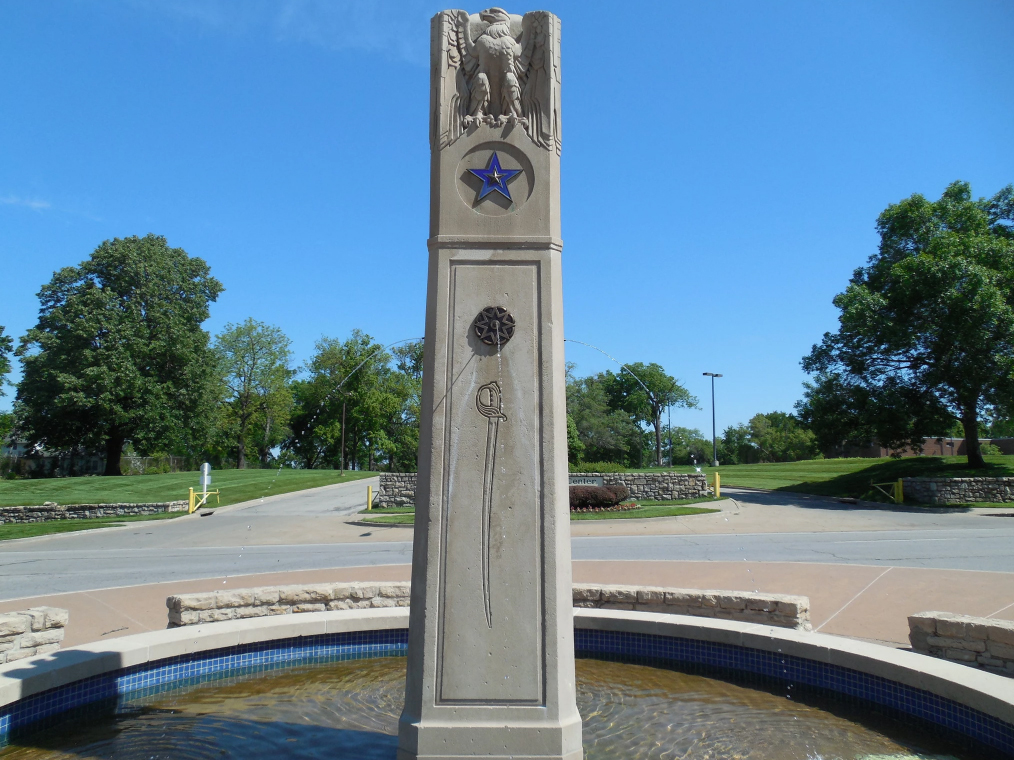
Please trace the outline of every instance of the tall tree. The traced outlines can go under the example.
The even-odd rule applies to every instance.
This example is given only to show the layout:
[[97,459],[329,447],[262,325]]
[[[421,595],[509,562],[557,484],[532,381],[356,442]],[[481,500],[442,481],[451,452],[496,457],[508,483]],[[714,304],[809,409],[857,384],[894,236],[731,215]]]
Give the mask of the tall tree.
[[759,462],[786,462],[812,459],[819,454],[814,434],[803,426],[794,415],[778,411],[764,414],[757,414],[750,419],[748,442],[755,448],[759,455]]
[[39,293],[41,305],[38,323],[23,337],[17,351],[24,368],[14,407],[20,434],[29,442],[56,449],[79,446],[102,448],[106,454],[105,475],[120,475],[120,456],[127,439],[141,453],[157,451],[187,453],[205,442],[215,401],[214,364],[207,333],[200,326],[209,317],[209,306],[223,289],[202,259],[190,256],[181,248],[170,248],[165,238],[149,234],[143,238],[134,237],[105,241],[79,266],[60,269]]
[[399,401],[399,411],[390,420],[387,431],[388,448],[384,452],[387,456],[389,469],[401,471],[416,471],[418,464],[419,427],[420,420],[424,343],[420,340],[405,343],[392,349],[395,370],[388,379],[388,387]]
[[10,356],[13,349],[13,341],[11,336],[4,334],[5,327],[0,325],[0,396],[6,395],[5,391],[5,387],[7,383],[6,378],[7,374],[11,371],[11,361]]
[[[835,376],[844,387],[862,387],[877,399],[889,390],[898,398],[922,399],[942,408],[961,423],[965,435],[969,467],[985,466],[979,446],[979,420],[990,405],[1006,405],[1014,396],[1014,188],[1010,185],[991,199],[973,200],[969,184],[955,181],[935,203],[917,194],[889,207],[878,217],[879,249],[864,267],[856,270],[847,289],[833,300],[841,311],[839,331],[827,334],[803,361],[803,368],[810,373]],[[917,446],[923,437],[937,432],[912,425],[909,430]],[[917,419],[913,408],[908,416]]]
[[[273,441],[279,438],[278,432],[286,426],[292,403],[292,395],[288,385],[293,373],[289,366],[291,358],[290,341],[279,328],[249,318],[240,324],[228,324],[215,340],[214,349],[217,355],[226,393],[223,416],[235,433],[238,469],[246,469],[248,446],[252,444],[264,464]],[[256,427],[256,433],[252,436],[251,427]]]
[[567,384],[567,415],[573,419],[581,446],[583,460],[590,462],[611,462],[633,466],[641,466],[642,449],[641,430],[629,413],[610,407],[603,374],[580,378],[573,375],[573,365],[568,365]]
[[631,415],[636,422],[651,425],[654,430],[655,466],[662,467],[662,415],[670,407],[697,408],[698,400],[674,378],[668,375],[660,365],[653,363],[647,365],[639,362],[623,366],[625,371],[617,373],[605,372],[605,389],[612,408],[621,409]]
[[[360,330],[353,330],[351,337],[345,341],[329,338],[318,340],[315,354],[306,365],[307,379],[294,382],[296,404],[291,423],[292,432],[284,447],[310,468],[352,466],[362,469],[371,468],[381,453],[389,455],[391,444],[388,432],[392,419],[401,413],[404,397],[392,385],[391,355]],[[344,462],[342,448],[343,417],[344,421]]]

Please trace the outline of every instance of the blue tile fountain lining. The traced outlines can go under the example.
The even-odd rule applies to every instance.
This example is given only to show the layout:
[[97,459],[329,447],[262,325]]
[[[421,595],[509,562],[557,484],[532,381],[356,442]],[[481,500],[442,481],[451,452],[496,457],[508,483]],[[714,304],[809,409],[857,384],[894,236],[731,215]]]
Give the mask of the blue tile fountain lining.
[[[284,668],[377,657],[406,656],[408,645],[408,629],[327,634],[263,642],[168,658],[87,678],[22,699],[0,710],[0,748],[15,735],[40,729],[58,719],[64,713],[92,705],[117,704],[176,688]],[[575,629],[575,648],[579,655],[615,658],[652,664],[680,663],[756,675],[829,691],[858,702],[870,703],[936,724],[1014,757],[1014,725],[937,695],[880,677],[791,655],[714,642],[639,633]]]

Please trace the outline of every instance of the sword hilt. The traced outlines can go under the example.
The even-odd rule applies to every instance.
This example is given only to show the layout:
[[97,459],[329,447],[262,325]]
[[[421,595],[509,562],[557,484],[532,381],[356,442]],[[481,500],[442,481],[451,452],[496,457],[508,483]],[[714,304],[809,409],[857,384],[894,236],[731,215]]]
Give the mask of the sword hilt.
[[499,420],[506,421],[507,417],[501,412],[502,404],[502,400],[500,388],[496,380],[481,386],[478,390],[476,396],[476,406],[479,413],[490,420]]

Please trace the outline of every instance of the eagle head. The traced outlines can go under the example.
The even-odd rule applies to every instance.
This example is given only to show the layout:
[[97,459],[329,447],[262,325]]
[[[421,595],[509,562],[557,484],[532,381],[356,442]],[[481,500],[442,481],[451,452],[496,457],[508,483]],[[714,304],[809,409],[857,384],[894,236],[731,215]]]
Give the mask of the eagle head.
[[479,15],[481,20],[489,24],[510,22],[510,15],[503,9],[498,7],[491,7],[491,8],[481,11]]

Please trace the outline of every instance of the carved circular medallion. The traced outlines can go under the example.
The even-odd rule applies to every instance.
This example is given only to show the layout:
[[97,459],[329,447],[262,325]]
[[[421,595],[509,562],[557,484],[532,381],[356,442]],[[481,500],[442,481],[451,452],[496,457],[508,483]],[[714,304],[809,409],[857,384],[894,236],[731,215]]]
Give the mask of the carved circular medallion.
[[491,306],[483,309],[476,317],[473,326],[477,336],[484,344],[492,346],[503,346],[513,337],[516,324],[514,318],[504,307],[496,306]]
[[534,174],[531,162],[523,152],[512,144],[498,140],[479,144],[467,152],[461,159],[456,171],[456,184],[459,195],[463,202],[475,212],[487,216],[501,216],[517,212],[532,194],[534,187]]

